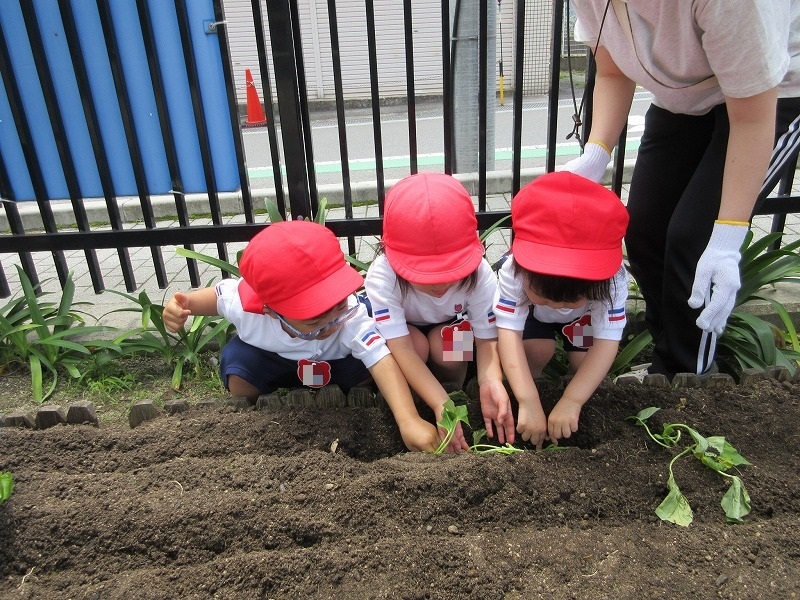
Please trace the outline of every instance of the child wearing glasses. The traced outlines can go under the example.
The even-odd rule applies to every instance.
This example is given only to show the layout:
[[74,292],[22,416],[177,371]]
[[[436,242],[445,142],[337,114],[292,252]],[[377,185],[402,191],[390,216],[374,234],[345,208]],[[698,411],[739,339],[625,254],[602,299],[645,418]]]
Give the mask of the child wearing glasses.
[[[499,351],[504,371],[519,406],[517,429],[523,439],[540,449],[545,439],[555,443],[577,431],[581,409],[608,373],[616,355],[626,322],[625,305],[628,293],[628,276],[623,264],[622,240],[628,221],[627,211],[615,193],[592,181],[569,172],[546,174],[521,189],[513,199],[511,208],[514,237],[511,253],[500,269],[498,291],[495,306]],[[534,379],[540,376],[556,350],[556,336],[561,338],[574,375],[547,418],[544,413]]]
[[283,387],[309,386],[313,389],[335,383],[346,392],[352,387],[374,380],[387,402],[399,427],[404,444],[412,451],[432,451],[440,444],[437,429],[418,415],[406,380],[365,307],[354,294],[363,284],[363,279],[344,259],[338,240],[328,228],[310,221],[291,221],[272,224],[253,238],[244,250],[240,264],[241,279],[225,279],[214,286],[186,293],[177,292],[166,305],[163,314],[164,323],[172,331],[178,331],[191,315],[222,315],[236,327],[237,335],[223,347],[220,363],[221,377],[231,395],[247,397],[253,404],[259,396]]
[[[469,363],[475,357],[482,409],[487,435],[513,444],[515,432],[508,394],[505,388],[497,348],[497,331],[492,307],[498,279],[483,255],[484,249],[477,233],[477,222],[471,197],[461,183],[451,176],[437,173],[421,173],[406,177],[393,186],[386,196],[381,249],[367,272],[365,286],[378,328],[410,385],[433,411],[438,422],[448,395],[441,382],[463,384]],[[450,447],[456,451],[468,449],[459,425]]]

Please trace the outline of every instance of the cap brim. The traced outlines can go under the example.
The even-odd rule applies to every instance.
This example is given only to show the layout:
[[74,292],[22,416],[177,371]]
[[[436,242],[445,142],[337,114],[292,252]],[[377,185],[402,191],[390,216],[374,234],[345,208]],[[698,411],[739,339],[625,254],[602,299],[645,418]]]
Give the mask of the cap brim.
[[284,300],[268,302],[262,302],[262,309],[264,304],[284,317],[299,320],[309,319],[320,315],[329,310],[348,296],[363,286],[364,282],[363,278],[355,269],[344,261],[342,267],[323,280],[296,294]]
[[244,311],[250,313],[263,314],[265,305],[264,303],[249,284],[243,279],[241,279],[237,288],[241,303]]
[[617,273],[622,263],[623,256],[621,246],[605,249],[593,249],[593,250],[556,247],[523,240],[517,237],[512,244],[512,253],[516,262],[525,269],[537,273],[595,281],[600,281],[609,279]]
[[422,285],[438,284],[456,282],[468,276],[478,268],[483,257],[484,249],[481,243],[476,239],[475,243],[453,252],[431,256],[420,256],[399,252],[388,247],[385,248],[385,254],[392,268],[397,275],[409,282]]

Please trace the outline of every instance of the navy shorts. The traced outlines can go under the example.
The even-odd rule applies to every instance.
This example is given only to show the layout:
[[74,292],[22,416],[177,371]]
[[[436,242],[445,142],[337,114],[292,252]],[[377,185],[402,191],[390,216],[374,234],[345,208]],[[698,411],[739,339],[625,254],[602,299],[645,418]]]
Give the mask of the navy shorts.
[[583,348],[573,345],[569,339],[563,334],[563,327],[568,323],[550,323],[542,322],[535,318],[532,308],[525,322],[523,333],[523,340],[532,339],[555,339],[559,336],[563,343],[563,349],[567,352],[587,352],[589,348]]
[[[238,376],[257,388],[261,394],[268,394],[280,388],[292,388],[303,387],[303,383],[298,374],[298,361],[282,357],[276,353],[267,351],[244,342],[236,336],[223,347],[220,359],[220,374],[225,387],[228,388],[228,376],[233,375]],[[346,394],[351,388],[370,380],[370,374],[364,363],[351,355],[341,359],[324,361],[330,365],[330,384],[337,384]]]

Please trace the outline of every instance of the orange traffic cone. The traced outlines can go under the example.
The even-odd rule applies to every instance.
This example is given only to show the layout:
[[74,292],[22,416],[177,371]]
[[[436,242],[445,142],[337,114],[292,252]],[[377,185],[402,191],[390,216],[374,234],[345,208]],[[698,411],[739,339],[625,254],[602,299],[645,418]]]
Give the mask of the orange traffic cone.
[[245,73],[247,97],[247,119],[244,126],[258,126],[266,124],[267,120],[258,95],[258,92],[254,84],[252,75],[250,69],[246,69]]

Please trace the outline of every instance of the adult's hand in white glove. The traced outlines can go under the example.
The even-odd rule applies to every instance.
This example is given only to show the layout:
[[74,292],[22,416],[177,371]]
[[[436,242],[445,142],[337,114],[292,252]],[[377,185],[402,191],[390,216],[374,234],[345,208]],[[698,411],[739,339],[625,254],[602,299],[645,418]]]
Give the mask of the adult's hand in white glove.
[[707,246],[697,264],[691,295],[687,303],[693,308],[701,308],[708,297],[708,302],[696,321],[697,326],[704,331],[712,331],[718,334],[722,333],[735,304],[736,294],[741,285],[739,266],[741,247],[749,226],[716,222]]
[[560,170],[572,172],[595,182],[600,182],[604,175],[611,158],[609,153],[602,145],[592,142],[587,142],[584,147],[584,151],[582,155],[566,163]]

